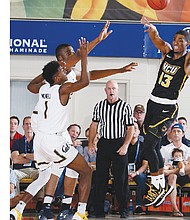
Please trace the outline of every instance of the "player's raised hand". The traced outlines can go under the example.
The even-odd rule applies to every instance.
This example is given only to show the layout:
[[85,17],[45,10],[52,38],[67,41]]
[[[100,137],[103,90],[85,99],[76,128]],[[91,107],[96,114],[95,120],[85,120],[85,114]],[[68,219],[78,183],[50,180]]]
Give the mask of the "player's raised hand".
[[138,63],[134,62],[131,63],[121,68],[121,73],[128,72],[126,71],[131,71],[135,70],[135,67],[138,66]]
[[106,23],[104,27],[100,33],[98,37],[99,41],[105,40],[113,31],[114,30],[110,30],[108,33],[108,29],[110,25],[110,22],[108,21],[106,21]]
[[85,57],[86,56],[87,58],[88,52],[88,40],[87,42],[86,38],[82,37],[79,39],[80,51],[80,53],[81,57]]
[[145,24],[146,30],[145,28],[144,32],[152,32],[157,31],[156,27],[148,21],[146,17],[142,17],[141,20],[141,22],[144,26]]

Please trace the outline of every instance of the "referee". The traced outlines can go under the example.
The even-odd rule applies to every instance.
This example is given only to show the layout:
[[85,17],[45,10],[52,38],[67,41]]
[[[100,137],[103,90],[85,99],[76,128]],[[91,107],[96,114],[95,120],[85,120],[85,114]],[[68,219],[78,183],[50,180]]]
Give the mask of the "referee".
[[134,132],[132,110],[129,104],[122,100],[118,96],[118,86],[117,82],[111,80],[106,83],[105,93],[106,91],[107,98],[97,103],[94,108],[92,122],[90,126],[89,141],[89,153],[91,154],[95,153],[95,146],[92,144],[99,127],[99,140],[97,146],[96,173],[96,180],[95,203],[95,218],[105,217],[104,208],[105,195],[106,195],[109,176],[109,169],[112,165],[112,173],[114,177],[116,196],[119,206],[120,218],[127,218],[128,214],[128,165],[127,150],[131,140]]

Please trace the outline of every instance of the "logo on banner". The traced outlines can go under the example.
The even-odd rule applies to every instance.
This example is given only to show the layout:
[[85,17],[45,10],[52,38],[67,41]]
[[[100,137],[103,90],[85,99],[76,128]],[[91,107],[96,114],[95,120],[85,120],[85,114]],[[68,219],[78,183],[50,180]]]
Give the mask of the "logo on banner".
[[20,53],[33,54],[47,54],[48,50],[47,52],[48,45],[47,47],[46,40],[44,39],[24,39],[17,38],[13,39],[10,39],[10,52],[16,54],[14,53],[22,54]]

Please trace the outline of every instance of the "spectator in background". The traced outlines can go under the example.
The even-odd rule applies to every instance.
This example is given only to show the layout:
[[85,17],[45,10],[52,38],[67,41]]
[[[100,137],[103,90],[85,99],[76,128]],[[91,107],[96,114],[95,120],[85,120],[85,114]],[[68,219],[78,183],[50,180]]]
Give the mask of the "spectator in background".
[[17,132],[19,125],[20,121],[18,117],[16,116],[11,116],[10,119],[10,150],[12,149],[12,145],[14,140],[20,139],[20,138],[24,136],[18,132]]
[[132,138],[133,133],[134,129],[133,122],[132,110],[130,105],[118,97],[118,86],[117,82],[113,80],[109,80],[106,84],[105,93],[106,91],[107,98],[97,103],[94,108],[92,120],[90,127],[89,146],[89,153],[93,155],[96,151],[96,146],[94,146],[94,139],[98,131],[98,127],[100,128],[99,133],[100,138],[97,145],[96,173],[95,206],[95,218],[105,217],[104,208],[104,203],[107,190],[108,181],[109,177],[109,169],[112,163],[112,171],[114,178],[115,189],[116,193],[116,197],[119,205],[120,217],[123,218],[127,218],[128,214],[128,179],[127,166],[128,162],[127,153],[128,147]]
[[136,105],[135,105],[133,113],[133,115],[137,120],[138,123],[140,127],[141,128],[143,124],[145,116],[145,109],[143,105],[142,104],[138,104]]
[[176,148],[174,148],[172,152],[172,159],[171,163],[170,163],[163,168],[171,170],[173,170],[171,169],[178,168],[179,172],[180,175],[183,176],[185,175],[185,167],[186,163],[189,163],[186,161],[184,161],[183,150]]
[[134,133],[132,139],[128,148],[128,162],[130,167],[133,166],[134,168],[134,170],[132,171],[128,170],[129,174],[129,180],[132,181],[134,180],[135,181],[137,185],[136,192],[136,208],[134,212],[134,214],[145,214],[142,209],[143,201],[143,197],[145,193],[146,187],[146,175],[145,171],[147,170],[148,166],[148,161],[144,160],[142,156],[143,144],[142,140],[139,137],[140,132],[138,123],[136,119],[134,119]]
[[144,137],[142,126],[144,121],[145,115],[145,109],[143,105],[142,104],[139,104],[135,105],[133,113],[133,115],[136,119],[139,125],[140,131],[140,139],[141,137],[143,142],[144,138],[143,135]]
[[[171,143],[168,145],[162,147],[161,149],[161,153],[164,159],[164,165],[166,165],[172,161],[172,151],[176,148],[180,149],[183,151],[184,155],[184,160],[190,161],[190,148],[183,144],[182,142],[182,138],[184,134],[184,130],[182,125],[177,123],[173,125],[171,129],[172,135],[172,143]],[[182,215],[184,214],[180,212],[178,207],[176,201],[177,194],[176,183],[180,185],[181,186],[185,185],[185,184],[190,182],[190,179],[188,175],[182,176],[178,175],[179,169],[177,170],[178,172],[176,173],[176,170],[170,170],[166,169],[168,170],[164,170],[164,174],[167,176],[169,185],[173,186],[174,189],[170,195],[170,198],[172,206],[173,212],[173,216],[178,217],[184,216]],[[157,206],[158,207],[162,202],[162,195],[158,201]]]
[[[10,208],[16,207],[15,206],[22,197],[23,195],[22,191],[21,193],[16,195],[16,189],[17,183],[17,179],[13,169],[11,168],[10,169]],[[12,161],[10,157],[10,166],[12,167]]]
[[174,124],[177,123],[177,119],[174,119],[173,123],[171,125],[168,129],[165,136],[163,136],[160,142],[160,147],[165,146],[171,143],[172,141],[172,134],[171,129]]
[[[17,178],[18,182],[17,187],[17,194],[21,193],[20,192],[20,190],[19,181],[23,178],[28,178],[37,179],[39,173],[35,166],[34,155],[34,149],[33,142],[34,134],[31,125],[31,118],[30,116],[26,116],[23,120],[23,124],[24,136],[19,139],[14,141],[12,146],[11,155],[13,163],[13,169]],[[44,194],[42,189],[38,195],[39,198],[43,198]]]
[[[84,157],[87,162],[91,167],[93,170],[96,169],[96,152],[93,153],[95,154],[89,154],[88,147],[89,146],[85,146],[84,149]],[[85,135],[87,139],[87,143],[89,139],[89,129],[88,127],[85,131]],[[95,136],[93,144],[96,146],[97,146],[98,138],[98,132],[96,136]]]
[[83,157],[84,155],[84,151],[82,146],[82,142],[81,141],[77,139],[80,136],[81,132],[81,126],[77,124],[71,124],[67,129],[70,135],[71,139],[73,143],[73,145],[79,152]]
[[188,127],[188,123],[186,118],[184,117],[179,117],[178,119],[178,123],[182,125],[184,129],[184,135],[182,139],[182,142],[189,147],[190,147],[190,140],[185,137],[185,133],[186,133]]
[[10,169],[10,199],[14,198],[16,193],[15,188],[16,190],[16,184],[17,180],[13,169],[11,167]]

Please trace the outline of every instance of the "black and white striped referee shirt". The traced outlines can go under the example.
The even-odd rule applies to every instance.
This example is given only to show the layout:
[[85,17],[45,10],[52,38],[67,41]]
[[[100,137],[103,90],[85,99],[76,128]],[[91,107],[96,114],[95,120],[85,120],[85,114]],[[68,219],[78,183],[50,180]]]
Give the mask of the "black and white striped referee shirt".
[[100,123],[99,124],[99,136],[104,138],[107,139],[117,139],[125,136],[126,134],[127,126],[130,126],[134,124],[132,113],[132,110],[130,105],[124,101],[120,99],[117,102],[113,103],[109,103],[107,99],[106,99],[97,103],[94,108],[93,114],[92,121]]

